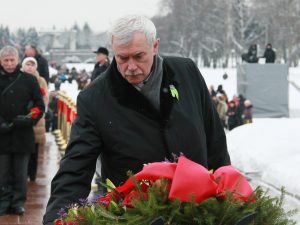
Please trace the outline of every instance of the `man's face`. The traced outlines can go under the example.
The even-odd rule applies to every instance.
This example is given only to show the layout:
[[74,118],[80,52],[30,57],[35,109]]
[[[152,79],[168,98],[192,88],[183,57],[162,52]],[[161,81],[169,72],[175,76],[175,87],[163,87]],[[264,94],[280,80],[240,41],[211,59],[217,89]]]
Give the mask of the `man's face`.
[[36,53],[36,50],[29,45],[28,44],[25,48],[25,55],[28,57],[35,57]]
[[13,54],[5,54],[7,55],[3,55],[0,59],[1,66],[2,66],[5,71],[9,73],[13,73],[15,70],[18,64],[18,56],[17,56]]
[[107,56],[105,54],[101,53],[97,53],[96,57],[96,61],[100,63],[104,63],[106,59]]
[[148,76],[150,74],[153,63],[153,59],[154,55],[156,55],[158,51],[159,39],[156,40],[153,45],[150,46],[147,42],[145,34],[144,34],[138,32],[133,35],[133,39],[129,44],[125,45],[120,43],[118,39],[113,37],[112,46],[115,56],[116,61],[120,72],[123,77],[130,83],[134,85],[139,83],[145,80]]

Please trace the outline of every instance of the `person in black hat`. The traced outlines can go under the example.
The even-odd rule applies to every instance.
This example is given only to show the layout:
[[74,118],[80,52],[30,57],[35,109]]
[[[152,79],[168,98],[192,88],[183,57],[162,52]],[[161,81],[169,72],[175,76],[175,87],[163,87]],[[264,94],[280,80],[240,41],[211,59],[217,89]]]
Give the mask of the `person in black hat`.
[[110,64],[108,56],[109,55],[109,51],[104,47],[99,47],[97,51],[94,51],[95,54],[96,52],[96,61],[97,61],[95,65],[94,69],[92,73],[91,80],[92,81],[102,73],[105,72],[109,65]]

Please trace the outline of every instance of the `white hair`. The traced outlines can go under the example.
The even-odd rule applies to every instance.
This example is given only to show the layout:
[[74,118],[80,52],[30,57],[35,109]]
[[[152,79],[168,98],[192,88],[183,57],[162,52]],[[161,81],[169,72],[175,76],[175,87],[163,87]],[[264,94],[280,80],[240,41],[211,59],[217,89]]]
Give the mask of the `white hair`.
[[1,58],[6,55],[13,55],[17,57],[18,58],[19,58],[19,54],[17,49],[11,46],[4,46],[0,51],[0,58]]
[[134,33],[139,32],[145,34],[146,38],[148,44],[151,45],[155,42],[156,38],[156,28],[154,24],[151,20],[144,16],[140,15],[127,15],[116,20],[111,27],[108,32],[108,37],[110,41],[111,45],[114,37],[118,38],[120,40],[121,44],[125,44],[124,45],[128,44],[132,41],[133,35]]

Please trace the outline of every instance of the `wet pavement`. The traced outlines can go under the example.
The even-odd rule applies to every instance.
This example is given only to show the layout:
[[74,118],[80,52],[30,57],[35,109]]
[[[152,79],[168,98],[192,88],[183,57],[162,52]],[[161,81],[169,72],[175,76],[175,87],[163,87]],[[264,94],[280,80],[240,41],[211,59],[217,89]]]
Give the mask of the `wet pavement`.
[[59,165],[60,154],[54,140],[54,136],[47,132],[47,141],[46,145],[44,149],[40,149],[39,153],[38,166],[38,170],[37,177],[35,182],[28,182],[28,186],[27,199],[25,206],[26,213],[23,216],[11,215],[0,216],[0,225],[9,225],[13,224],[24,225],[42,225],[42,219],[50,193],[50,185],[51,181],[57,170]]

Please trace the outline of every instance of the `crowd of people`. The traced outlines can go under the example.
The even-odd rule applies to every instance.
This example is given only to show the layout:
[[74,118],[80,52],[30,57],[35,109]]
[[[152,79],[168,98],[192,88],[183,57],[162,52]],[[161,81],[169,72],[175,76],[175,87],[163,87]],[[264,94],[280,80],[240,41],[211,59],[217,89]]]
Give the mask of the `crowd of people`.
[[222,124],[225,129],[231,130],[238,126],[245,124],[252,123],[252,104],[250,100],[245,98],[242,94],[233,96],[233,99],[229,100],[227,95],[221,84],[218,86],[216,91],[213,85],[210,85],[209,90],[212,100],[215,106]]

